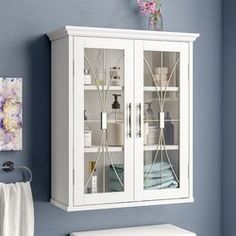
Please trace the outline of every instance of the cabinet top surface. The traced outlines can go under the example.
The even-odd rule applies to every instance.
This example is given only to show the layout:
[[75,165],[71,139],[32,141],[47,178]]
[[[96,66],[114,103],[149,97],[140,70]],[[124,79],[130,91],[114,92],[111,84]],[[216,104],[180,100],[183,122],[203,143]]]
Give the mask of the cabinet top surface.
[[180,236],[197,236],[193,233],[188,231],[170,224],[167,224],[163,225],[150,226],[136,227],[126,228],[114,229],[104,230],[81,232],[76,233],[72,233],[71,236],[88,236],[86,235],[93,236],[107,236],[113,234],[111,235],[118,236],[134,236],[132,235],[139,236],[148,235],[152,236],[157,235]]
[[58,29],[47,34],[50,40],[53,41],[67,36],[90,37],[114,38],[127,39],[153,40],[166,41],[192,42],[196,40],[199,36],[199,34],[197,33],[185,33],[173,32],[157,31],[137,30],[125,29],[103,28],[88,27],[70,26],[65,26],[63,27]]

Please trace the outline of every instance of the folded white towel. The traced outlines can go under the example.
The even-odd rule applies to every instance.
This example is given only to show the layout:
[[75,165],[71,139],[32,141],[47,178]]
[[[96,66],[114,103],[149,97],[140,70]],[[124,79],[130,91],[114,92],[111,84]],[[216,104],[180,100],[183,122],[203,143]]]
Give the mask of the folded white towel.
[[34,215],[33,202],[31,188],[29,182],[25,183],[21,183],[9,184],[0,183],[0,236],[34,236]]

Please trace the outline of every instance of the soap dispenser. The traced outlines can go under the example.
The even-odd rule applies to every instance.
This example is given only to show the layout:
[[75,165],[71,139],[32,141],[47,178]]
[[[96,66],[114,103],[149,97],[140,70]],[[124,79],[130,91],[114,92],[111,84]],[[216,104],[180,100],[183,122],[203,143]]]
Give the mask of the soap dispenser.
[[124,127],[123,120],[124,116],[122,112],[120,110],[120,104],[118,100],[118,97],[122,96],[119,94],[113,94],[114,98],[114,100],[112,104],[112,112],[108,114],[108,127],[107,134],[108,144],[112,146],[123,146],[124,142],[124,133],[123,129]]

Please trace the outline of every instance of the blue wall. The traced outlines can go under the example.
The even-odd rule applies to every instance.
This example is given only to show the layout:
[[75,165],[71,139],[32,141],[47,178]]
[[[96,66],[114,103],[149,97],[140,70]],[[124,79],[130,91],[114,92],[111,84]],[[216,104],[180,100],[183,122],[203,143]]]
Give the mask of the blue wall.
[[235,16],[236,6],[236,2],[232,0],[224,0],[223,5],[223,75],[222,86],[223,84],[223,107],[222,111],[223,117],[223,151],[222,160],[223,170],[222,181],[222,190],[223,196],[222,200],[223,204],[223,223],[222,236],[235,236],[236,232],[236,226],[235,222],[236,216],[236,173],[235,169],[236,165],[236,127],[235,123],[236,117],[236,73],[235,66],[236,44]]
[[60,236],[65,235],[72,231],[128,226],[164,223],[173,223],[187,228],[194,231],[200,236],[220,236],[221,226],[221,117],[221,0],[181,0],[177,1],[163,0],[163,12],[166,31],[200,32],[201,37],[196,43],[194,49],[194,187],[195,203],[178,205],[145,207],[72,213],[67,213],[49,204],[50,192],[50,59],[50,43],[44,34],[66,24],[71,25],[112,27],[140,29],[145,29],[147,19],[137,13],[136,0],[90,0],[84,1],[72,0],[68,1],[62,0],[49,0],[45,1],[39,0],[0,0],[0,74],[22,76],[24,80],[24,150],[20,152],[0,152],[0,162],[11,158],[17,163],[30,166],[34,174],[34,180],[32,184],[35,203],[36,229],[35,236]]

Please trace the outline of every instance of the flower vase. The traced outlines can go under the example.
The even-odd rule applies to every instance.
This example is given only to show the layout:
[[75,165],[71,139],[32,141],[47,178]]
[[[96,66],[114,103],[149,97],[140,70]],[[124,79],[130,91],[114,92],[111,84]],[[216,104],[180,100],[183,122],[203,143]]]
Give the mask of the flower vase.
[[155,31],[163,31],[163,20],[160,10],[159,12],[154,14],[150,14],[148,20],[148,30]]

